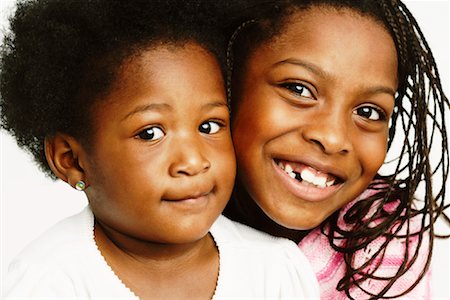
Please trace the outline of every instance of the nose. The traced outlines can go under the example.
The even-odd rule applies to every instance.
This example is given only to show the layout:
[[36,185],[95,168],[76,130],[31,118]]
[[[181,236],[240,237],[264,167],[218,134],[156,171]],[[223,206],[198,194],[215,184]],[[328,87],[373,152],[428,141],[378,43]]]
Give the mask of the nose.
[[192,139],[188,140],[184,139],[183,141],[180,141],[172,148],[173,152],[172,151],[173,158],[169,168],[169,172],[172,177],[193,176],[206,172],[211,166],[211,164],[202,150],[202,147],[199,143]]
[[325,154],[344,154],[351,151],[352,145],[347,121],[343,112],[331,111],[333,112],[328,111],[320,114],[315,117],[314,120],[304,127],[303,134],[304,139],[320,148]]

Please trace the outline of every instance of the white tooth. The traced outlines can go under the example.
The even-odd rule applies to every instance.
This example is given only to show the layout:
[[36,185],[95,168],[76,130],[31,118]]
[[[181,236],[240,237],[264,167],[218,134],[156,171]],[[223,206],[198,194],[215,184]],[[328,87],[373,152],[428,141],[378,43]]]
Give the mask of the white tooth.
[[315,177],[313,181],[314,184],[320,187],[325,187],[326,182],[326,178],[324,177]]
[[326,182],[326,186],[328,187],[334,184],[335,180],[334,179]]
[[315,177],[313,173],[307,169],[305,169],[301,172],[301,176],[303,180],[309,182],[309,183],[313,183]]
[[282,169],[284,170],[284,165],[280,162],[278,162],[278,166]]
[[286,171],[286,173],[290,174],[289,173],[293,172],[293,168],[288,164],[287,165],[286,163],[285,168],[284,170]]
[[290,177],[295,179],[296,175],[294,172],[289,172],[291,173],[287,173]]

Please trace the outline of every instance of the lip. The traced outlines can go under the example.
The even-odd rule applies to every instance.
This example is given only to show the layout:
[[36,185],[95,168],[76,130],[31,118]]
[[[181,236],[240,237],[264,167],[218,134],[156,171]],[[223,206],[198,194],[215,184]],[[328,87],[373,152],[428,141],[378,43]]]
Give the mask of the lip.
[[185,197],[179,199],[169,200],[167,201],[192,201],[201,200],[203,198],[207,197],[210,193],[211,192],[206,192],[204,193],[200,193],[189,195]]
[[282,160],[295,162],[310,166],[315,169],[324,173],[328,173],[334,175],[332,176],[338,177],[341,182],[338,184],[323,188],[320,188],[313,185],[301,183],[295,179],[292,178],[283,170],[276,164],[276,159],[272,159],[272,165],[275,170],[275,172],[283,185],[285,186],[288,191],[298,198],[311,202],[318,202],[323,201],[334,195],[342,186],[345,181],[346,177],[342,172],[330,166],[327,166],[322,163],[318,163],[310,160],[310,161],[291,159],[279,158]]
[[179,197],[178,195],[174,197],[166,198],[162,199],[162,201],[168,203],[173,204],[181,208],[188,209],[192,209],[197,208],[199,209],[205,207],[208,203],[210,199],[210,197],[213,193],[213,189],[212,189],[207,192],[203,192],[187,193],[185,195],[181,194]]
[[310,158],[304,159],[300,159],[293,157],[283,157],[279,156],[281,157],[273,157],[272,160],[274,162],[279,160],[295,162],[309,166],[323,173],[327,173],[333,175],[333,176],[338,178],[342,181],[346,181],[348,177],[347,176],[342,170],[333,166],[332,165],[323,163],[323,161],[315,159]]

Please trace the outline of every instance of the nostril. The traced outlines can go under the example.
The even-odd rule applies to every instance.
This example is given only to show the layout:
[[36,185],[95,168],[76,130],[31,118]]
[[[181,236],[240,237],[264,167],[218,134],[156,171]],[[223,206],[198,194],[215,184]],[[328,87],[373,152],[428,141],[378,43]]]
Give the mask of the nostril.
[[326,116],[322,115],[322,120],[305,126],[301,129],[301,133],[305,141],[318,147],[323,153],[330,154],[344,154],[350,152],[352,147],[352,139],[347,129],[347,125],[345,123],[345,119],[342,119],[338,114],[334,119],[334,115]]
[[320,140],[316,139],[311,139],[310,141],[318,146],[322,152],[323,151],[324,153],[331,154],[338,153],[345,154],[349,152],[348,147],[342,143],[336,138],[334,137],[329,138],[331,139],[324,139],[323,143]]
[[318,140],[314,139],[311,139],[311,142],[319,146],[321,150],[325,152],[326,150],[325,146]]
[[178,160],[172,163],[169,169],[170,174],[177,177],[180,176],[194,176],[206,172],[211,168],[211,164],[208,159],[202,156],[191,156],[189,157],[184,157],[184,159]]
[[177,174],[180,175],[189,175],[189,172],[188,172],[184,170],[178,170]]

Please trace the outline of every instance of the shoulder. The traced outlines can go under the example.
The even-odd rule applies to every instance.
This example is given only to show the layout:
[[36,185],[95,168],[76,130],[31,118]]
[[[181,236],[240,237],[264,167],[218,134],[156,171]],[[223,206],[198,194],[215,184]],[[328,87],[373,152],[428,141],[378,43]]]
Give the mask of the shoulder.
[[[388,241],[385,236],[378,237],[365,247],[353,252],[352,266],[366,266],[360,270],[360,274],[371,274],[368,279],[359,283],[360,288],[352,287],[350,293],[355,298],[366,298],[367,294],[363,292],[364,289],[376,294],[380,292],[389,283],[387,279],[396,276],[398,272],[402,273],[390,288],[387,296],[393,296],[401,293],[411,286],[414,282],[420,278],[422,273],[425,269],[429,252],[430,232],[426,231],[416,235],[422,228],[422,221],[420,217],[409,218],[408,225],[401,228],[395,224],[387,231],[398,236]],[[323,298],[330,298],[342,296],[346,297],[344,292],[340,292],[336,290],[340,280],[345,276],[346,268],[345,258],[343,252],[336,251],[330,243],[327,234],[322,232],[320,228],[315,228],[300,242],[299,246],[308,258],[312,265],[320,284]],[[419,284],[406,296],[412,298],[429,298],[429,287],[430,275],[428,271]],[[340,228],[348,229],[343,217],[344,213],[355,203],[372,195],[376,192],[369,189],[342,209],[338,223]],[[385,204],[384,210],[389,211],[396,202]],[[336,239],[332,242],[342,247],[345,240]],[[407,239],[406,232],[410,231],[410,235]],[[404,267],[409,265],[408,269],[403,271]],[[373,261],[369,264],[369,260],[374,257]]]
[[235,221],[233,221],[222,215],[221,215],[213,225],[210,231],[214,238],[220,239],[222,243],[238,243],[242,246],[246,246],[263,245],[271,247],[276,247],[283,246],[291,248],[294,243],[286,239],[273,236],[248,226]]
[[41,261],[49,259],[55,259],[65,251],[72,251],[72,245],[76,244],[80,245],[80,240],[93,240],[93,230],[94,218],[90,209],[87,207],[77,214],[62,220],[54,225],[35,240],[30,243],[13,261],[12,264],[18,261]]
[[72,278],[70,278],[71,268],[76,268],[79,263],[78,257],[82,257],[86,258],[87,251],[90,239],[94,239],[92,232],[89,238],[89,232],[93,225],[93,216],[89,208],[85,208],[84,210],[77,214],[60,221],[27,246],[10,264],[8,270],[6,284],[6,293],[10,298],[16,294],[22,296],[30,290],[33,290],[33,295],[39,295],[40,289],[44,289],[47,296],[54,290],[55,295],[65,295],[70,296],[70,293],[73,288]]
[[41,262],[29,263],[19,260],[10,265],[7,276],[4,295],[7,299],[11,298],[18,299],[29,299],[39,297],[52,298],[56,297],[61,298],[73,298],[76,296],[71,276],[65,270],[60,268],[55,264],[49,264]]
[[295,243],[287,239],[275,237],[242,224],[230,220],[221,215],[210,231],[218,247],[220,255],[221,283],[229,281],[228,285],[236,287],[244,285],[241,290],[250,289],[260,289],[264,294],[251,296],[270,297],[276,295],[285,297],[318,298],[318,284],[311,266],[305,256]]

